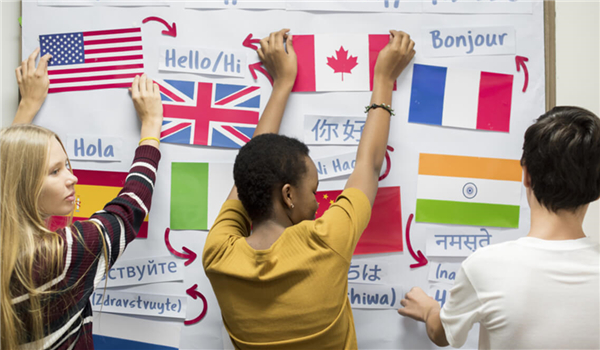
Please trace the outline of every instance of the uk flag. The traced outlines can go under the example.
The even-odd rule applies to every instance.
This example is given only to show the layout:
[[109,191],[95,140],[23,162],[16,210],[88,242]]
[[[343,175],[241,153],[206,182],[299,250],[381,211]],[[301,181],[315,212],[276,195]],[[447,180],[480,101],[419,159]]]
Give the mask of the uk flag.
[[172,143],[203,145],[216,147],[239,148],[249,141],[255,130],[259,118],[260,96],[260,87],[254,86],[236,85],[174,80],[156,81],[160,88],[163,103],[164,117],[161,132],[161,141]]

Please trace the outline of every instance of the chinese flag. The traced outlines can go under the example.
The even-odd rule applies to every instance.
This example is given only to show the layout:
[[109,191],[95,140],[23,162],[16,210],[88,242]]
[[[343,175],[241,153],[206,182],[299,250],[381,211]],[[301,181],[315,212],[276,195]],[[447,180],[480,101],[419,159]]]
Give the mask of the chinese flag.
[[[76,206],[73,217],[73,221],[87,220],[96,212],[103,209],[105,205],[116,197],[124,185],[128,172],[122,172],[103,171],[85,170],[73,170],[74,175],[78,178],[78,182],[75,186]],[[49,229],[53,231],[66,225],[68,217],[54,216],[50,218]],[[138,233],[137,238],[147,238],[148,234],[148,215],[142,224]]]
[[[403,251],[400,187],[379,187],[372,210],[371,218],[369,223],[362,235],[355,250],[354,255],[394,252],[399,252]],[[341,190],[335,190],[333,191],[317,191],[316,196],[319,206],[318,210],[316,214],[316,218],[320,218],[323,214],[342,192]]]

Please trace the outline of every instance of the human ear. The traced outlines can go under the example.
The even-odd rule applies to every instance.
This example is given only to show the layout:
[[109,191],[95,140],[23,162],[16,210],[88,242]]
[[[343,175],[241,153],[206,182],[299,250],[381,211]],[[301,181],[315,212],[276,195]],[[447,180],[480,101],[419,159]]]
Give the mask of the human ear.
[[530,187],[531,189],[531,177],[527,170],[527,169],[524,165],[523,168],[523,178],[524,186],[529,189]]
[[282,199],[285,204],[289,209],[293,209],[294,208],[293,199],[293,192],[292,187],[290,184],[286,184],[281,188]]

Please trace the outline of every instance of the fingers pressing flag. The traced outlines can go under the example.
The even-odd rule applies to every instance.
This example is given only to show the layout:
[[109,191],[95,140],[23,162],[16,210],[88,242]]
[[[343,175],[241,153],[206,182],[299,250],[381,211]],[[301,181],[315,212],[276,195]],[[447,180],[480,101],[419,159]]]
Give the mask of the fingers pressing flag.
[[513,75],[415,64],[413,73],[409,114],[409,122],[471,129],[509,132],[513,81]]
[[379,53],[389,42],[389,35],[347,34],[319,34],[315,35],[293,35],[293,46],[298,58],[298,72],[296,81],[292,91],[370,91],[373,87],[373,77],[375,64]]
[[[127,172],[98,171],[88,170],[73,170],[73,173],[78,179],[75,189],[76,196],[75,209],[73,216],[73,221],[78,221],[87,220],[96,212],[102,210],[107,203],[116,198],[124,185],[128,174]],[[50,229],[54,230],[59,227],[64,227],[67,221],[67,217],[60,217],[54,216],[51,221]],[[140,227],[137,238],[148,238],[148,217],[147,215]]]
[[135,76],[143,74],[143,60],[141,28],[119,29],[40,35],[41,55],[49,53],[53,56],[49,62],[48,72],[50,81],[49,93],[114,88],[126,88],[130,87]]
[[161,141],[174,143],[213,146],[214,147],[240,148],[250,140],[254,132],[259,119],[260,99],[260,88],[256,86],[236,85],[173,80],[156,81],[160,88],[164,114],[163,125],[161,131]]
[[[400,187],[379,187],[372,210],[371,218],[356,247],[354,254],[368,254],[394,252],[398,252],[403,251],[402,229]],[[321,217],[324,213],[342,192],[340,189],[336,191],[317,191],[316,196],[319,206],[318,210],[316,214],[316,218]]]
[[519,160],[459,156],[449,155],[427,154],[420,154],[417,190],[416,221],[434,223],[518,228],[519,222],[522,170]]

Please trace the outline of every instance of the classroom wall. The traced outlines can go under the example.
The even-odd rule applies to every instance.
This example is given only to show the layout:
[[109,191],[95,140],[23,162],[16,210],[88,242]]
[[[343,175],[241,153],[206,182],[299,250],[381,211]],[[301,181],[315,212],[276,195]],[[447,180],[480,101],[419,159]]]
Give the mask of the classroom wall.
[[[596,0],[579,1],[564,0],[556,2],[556,49],[557,105],[566,104],[582,106],[600,115],[600,58],[599,52],[600,32],[600,2]],[[10,0],[1,2],[1,43],[2,47],[1,64],[1,93],[2,99],[0,127],[10,125],[18,105],[18,89],[14,76],[14,70],[20,62],[21,33],[18,19],[21,13],[21,0],[15,1]],[[584,224],[584,231],[596,241],[600,241],[600,202],[596,201],[590,205]]]

